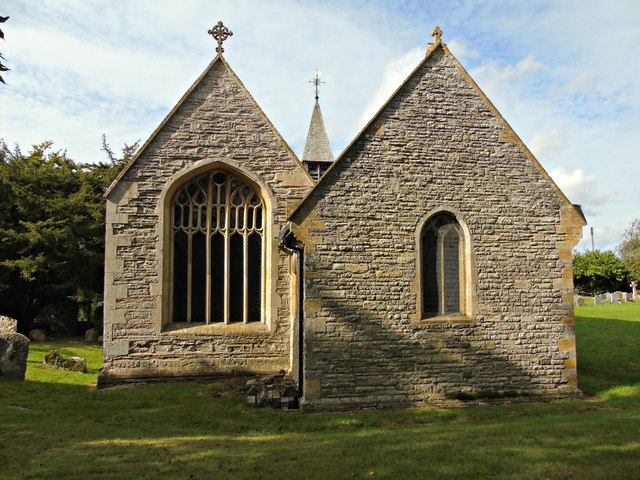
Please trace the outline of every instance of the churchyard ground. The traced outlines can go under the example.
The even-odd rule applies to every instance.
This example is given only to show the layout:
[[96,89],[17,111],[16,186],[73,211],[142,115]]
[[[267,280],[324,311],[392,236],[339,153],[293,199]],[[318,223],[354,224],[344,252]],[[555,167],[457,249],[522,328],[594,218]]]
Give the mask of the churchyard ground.
[[[31,344],[26,382],[0,382],[0,479],[41,478],[79,478],[278,479],[282,478],[321,479],[363,478],[496,479],[588,479],[635,478],[640,470],[640,303],[581,307],[576,310],[580,386],[588,395],[585,399],[569,402],[490,405],[459,408],[433,408],[342,413],[302,413],[246,409],[243,397],[231,395],[222,384],[179,384],[94,390],[101,362],[101,348],[71,341]],[[51,349],[88,358],[88,374],[62,372],[42,367],[42,357]]]

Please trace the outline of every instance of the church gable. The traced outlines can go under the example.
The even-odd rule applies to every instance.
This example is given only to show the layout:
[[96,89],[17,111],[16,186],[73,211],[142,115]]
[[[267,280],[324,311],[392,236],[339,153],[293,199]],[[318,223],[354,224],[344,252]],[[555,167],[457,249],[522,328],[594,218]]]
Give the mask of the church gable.
[[[337,403],[375,405],[385,401],[418,401],[457,391],[502,391],[508,388],[524,393],[565,394],[575,388],[575,371],[565,368],[566,348],[574,339],[569,281],[571,267],[565,257],[578,239],[583,220],[444,46],[436,42],[425,59],[335,163],[291,216],[293,233],[305,246],[305,271],[312,272],[305,284],[305,326],[314,343],[305,350],[305,367],[308,373],[305,398],[311,407]],[[527,332],[535,328],[542,337],[530,338]],[[394,393],[386,388],[388,378],[394,380]],[[346,395],[343,385],[356,386]],[[545,351],[544,355],[532,354],[532,350]],[[319,367],[331,363],[330,371]]]
[[278,180],[289,186],[311,187],[313,183],[302,164],[268,119],[223,57],[218,55],[151,136],[132,160],[123,169],[107,192],[107,197],[120,181],[130,181],[136,174],[137,170],[158,168],[169,169],[174,165],[167,165],[169,159],[180,159],[175,166],[182,167],[207,158],[228,158],[251,171],[260,170],[269,171],[273,174],[278,173]]
[[[324,195],[324,183],[341,182],[337,178],[342,175],[342,171],[351,168],[354,159],[367,149],[393,151],[396,157],[387,157],[381,162],[398,161],[408,164],[415,162],[426,166],[430,156],[433,160],[429,167],[435,174],[450,156],[457,163],[461,162],[473,166],[479,161],[490,156],[495,159],[496,173],[502,168],[511,168],[517,164],[525,171],[532,174],[541,191],[552,192],[573,214],[583,218],[580,209],[573,206],[532,154],[461,65],[438,38],[435,44],[430,45],[425,58],[356,137],[335,162],[328,174],[306,197],[291,216],[294,220]],[[493,150],[468,147],[492,145]],[[391,147],[403,144],[401,149],[388,148],[391,142],[395,142]],[[468,172],[472,174],[476,169],[470,168]]]
[[[220,54],[123,171],[107,195],[104,362],[101,385],[136,378],[207,376],[233,372],[274,373],[283,368],[297,382],[303,406],[335,408],[414,405],[467,395],[564,397],[576,393],[575,350],[572,303],[571,247],[578,241],[583,220],[441,41],[438,30],[424,60],[316,184],[284,142]],[[318,105],[311,122],[311,140],[321,138],[325,157],[331,156]],[[331,159],[309,158],[329,165]]]
[[[269,372],[288,368],[290,361],[290,330],[288,258],[277,250],[277,234],[289,211],[312,187],[313,181],[220,53],[124,169],[107,193],[105,289],[105,352],[101,384],[135,378],[207,375],[238,370]],[[227,354],[232,351],[243,352],[240,356]],[[189,352],[189,361],[184,360],[184,352]]]

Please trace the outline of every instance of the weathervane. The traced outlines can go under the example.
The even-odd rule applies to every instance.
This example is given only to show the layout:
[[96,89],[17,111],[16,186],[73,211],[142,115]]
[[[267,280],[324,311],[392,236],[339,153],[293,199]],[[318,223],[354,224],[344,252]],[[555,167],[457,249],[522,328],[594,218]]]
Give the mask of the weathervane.
[[224,52],[224,48],[222,48],[222,43],[234,34],[225,26],[224,26],[222,21],[219,21],[216,26],[208,30],[208,34],[212,35],[212,36],[217,42],[218,46],[215,51],[220,54]]
[[320,71],[316,69],[314,77],[309,83],[310,83],[314,84],[315,88],[315,97],[316,103],[319,99],[319,87],[320,85],[326,83],[320,80]]

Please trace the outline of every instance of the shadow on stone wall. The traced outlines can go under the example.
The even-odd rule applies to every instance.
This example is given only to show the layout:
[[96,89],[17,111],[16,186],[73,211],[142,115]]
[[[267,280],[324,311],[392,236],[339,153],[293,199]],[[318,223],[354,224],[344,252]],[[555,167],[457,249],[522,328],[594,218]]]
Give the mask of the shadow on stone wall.
[[[564,354],[558,351],[558,338],[549,334],[545,340],[539,337],[541,330],[537,331],[536,345],[530,345],[526,337],[520,338],[521,333],[531,334],[530,330],[520,328],[522,322],[501,320],[511,328],[502,335],[486,331],[481,322],[463,323],[411,323],[406,313],[389,314],[390,319],[369,312],[350,301],[332,299],[321,307],[331,318],[325,323],[324,318],[306,318],[305,341],[307,379],[311,380],[310,388],[320,388],[310,396],[310,403],[371,406],[402,406],[453,400],[495,399],[509,397],[570,397],[580,393],[562,377]],[[313,325],[326,332],[313,332]],[[394,319],[393,314],[403,318]]]

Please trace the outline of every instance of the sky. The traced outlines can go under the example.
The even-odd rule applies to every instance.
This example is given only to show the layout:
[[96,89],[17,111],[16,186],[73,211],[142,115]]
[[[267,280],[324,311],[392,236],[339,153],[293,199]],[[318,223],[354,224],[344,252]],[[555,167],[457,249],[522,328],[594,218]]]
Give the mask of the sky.
[[0,5],[0,16],[11,16],[1,27],[5,34],[0,49],[10,70],[2,75],[8,85],[0,85],[0,137],[10,146],[18,145],[24,151],[47,140],[79,162],[107,161],[100,142],[104,133],[113,151],[139,140],[145,141],[215,56],[216,43],[206,32],[221,19],[234,34],[225,44],[225,58],[296,154],[301,158],[314,103],[313,74],[317,68],[321,73],[320,103],[333,152],[336,158],[420,61],[436,24],[444,31],[442,39],[572,202],[581,204],[588,222],[577,250],[591,249],[590,227],[594,230],[595,248],[615,250],[624,231],[640,211],[640,0],[379,0],[331,1],[261,0],[4,0]]

